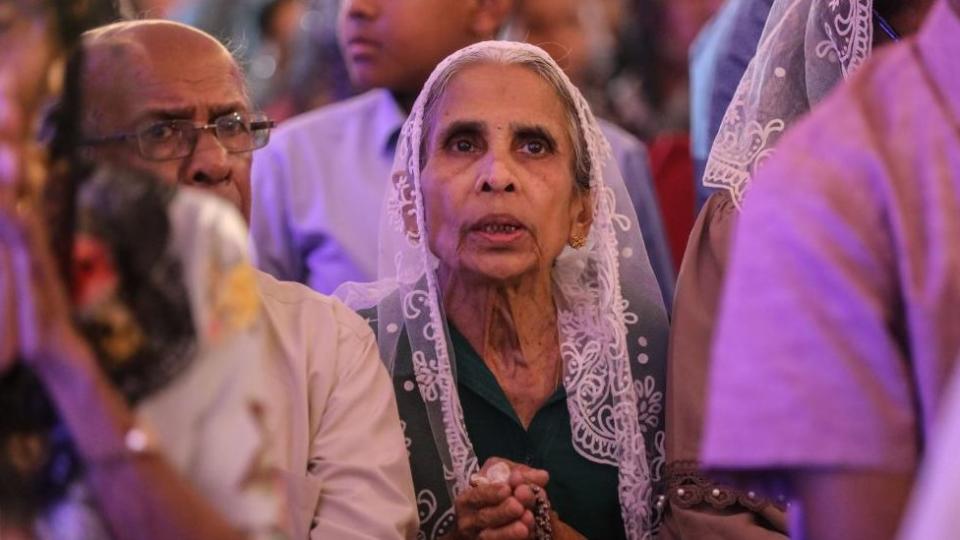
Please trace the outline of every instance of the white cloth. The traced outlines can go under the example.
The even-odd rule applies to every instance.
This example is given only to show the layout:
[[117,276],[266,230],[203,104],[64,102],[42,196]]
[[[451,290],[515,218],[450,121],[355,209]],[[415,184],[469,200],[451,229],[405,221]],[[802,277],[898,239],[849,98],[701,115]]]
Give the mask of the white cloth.
[[840,81],[845,79],[863,64],[872,51],[873,33],[873,0],[774,0],[755,55],[748,66],[721,123],[710,153],[703,178],[704,186],[729,190],[735,205],[739,208],[753,176],[761,165],[771,156],[779,139],[789,126],[804,115]]
[[273,396],[272,404],[279,415],[270,420],[271,440],[279,451],[290,489],[290,505],[295,539],[385,539],[414,537],[418,527],[411,475],[391,381],[381,362],[373,334],[365,321],[338,301],[319,294],[298,283],[281,282],[262,272],[256,273],[267,329],[268,370],[263,382]]
[[[400,539],[413,537],[418,527],[412,480],[392,386],[367,323],[336,300],[321,295],[300,284],[279,281],[250,267],[246,256],[247,231],[236,209],[208,194],[189,189],[179,189],[169,208],[172,232],[169,248],[182,263],[198,336],[197,358],[177,377],[136,406],[139,425],[152,434],[159,452],[233,525],[253,538],[274,538],[277,531],[296,539]],[[110,538],[83,483],[75,484],[65,499],[37,524],[38,537],[58,540]]]
[[[230,524],[251,538],[274,538],[276,534],[290,532],[290,524],[284,515],[285,493],[274,474],[281,465],[272,449],[273,442],[264,430],[264,417],[257,412],[272,407],[271,397],[259,382],[269,366],[263,353],[266,341],[261,307],[257,299],[254,272],[247,258],[246,229],[236,209],[219,199],[194,189],[178,189],[167,208],[170,230],[169,239],[165,238],[167,254],[178,262],[189,297],[196,337],[195,350],[188,366],[165,385],[150,394],[134,408],[139,428],[149,434],[155,448]],[[37,521],[35,534],[43,540],[105,540],[110,536],[88,487],[80,480],[69,487],[67,495]],[[84,185],[80,198],[97,199],[106,195],[117,178],[109,172],[95,176]],[[117,208],[90,203],[97,211],[108,213]]]
[[598,118],[597,121],[601,131],[607,140],[633,206],[651,267],[657,279],[666,309],[670,313],[676,281],[676,276],[671,249],[668,241],[657,194],[655,189],[646,146],[633,135],[611,122]]
[[[322,293],[329,294],[340,284],[348,281],[367,282],[377,279],[378,229],[381,205],[388,186],[397,138],[406,116],[388,91],[380,89],[291,119],[273,132],[269,146],[254,153],[252,178],[254,191],[251,222],[255,266],[279,279],[301,282]],[[650,171],[647,151],[642,142],[613,124],[600,120],[600,126],[609,142],[633,203],[649,258],[667,304],[672,297],[675,280],[675,271]]]

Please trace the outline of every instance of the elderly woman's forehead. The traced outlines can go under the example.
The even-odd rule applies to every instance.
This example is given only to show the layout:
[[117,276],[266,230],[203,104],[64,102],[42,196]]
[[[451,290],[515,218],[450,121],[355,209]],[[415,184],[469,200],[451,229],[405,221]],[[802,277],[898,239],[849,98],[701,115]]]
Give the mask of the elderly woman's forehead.
[[461,66],[450,78],[450,84],[465,79],[475,79],[493,80],[511,83],[519,79],[538,80],[546,90],[551,87],[549,80],[541,73],[532,67],[522,63],[504,63],[487,60],[479,60]]
[[[548,111],[556,115],[560,121],[565,112],[565,104],[558,91],[544,75],[531,67],[520,64],[502,64],[487,62],[478,62],[463,67],[453,74],[437,98],[441,109],[447,109],[461,104],[460,99],[485,100],[493,96],[492,92],[501,92],[506,99],[500,102],[506,108],[516,108],[519,103],[533,103],[540,112]],[[532,112],[532,109],[523,109],[524,112]]]

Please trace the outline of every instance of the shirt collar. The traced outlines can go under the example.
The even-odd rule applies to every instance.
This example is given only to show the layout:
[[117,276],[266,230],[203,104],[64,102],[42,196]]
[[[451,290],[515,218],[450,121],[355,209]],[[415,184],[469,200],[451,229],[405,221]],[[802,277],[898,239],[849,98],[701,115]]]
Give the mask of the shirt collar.
[[390,92],[384,89],[376,90],[379,94],[375,112],[374,132],[375,140],[382,152],[392,157],[394,153],[402,125],[407,116],[400,107]]
[[917,44],[932,77],[951,110],[954,122],[960,122],[960,62],[956,59],[960,51],[960,18],[946,0],[939,0],[931,9],[922,28],[918,33]]
[[[523,425],[492,372],[469,342],[456,328],[453,324],[448,322],[449,334],[454,352],[457,371],[456,375],[458,384],[463,385],[517,424]],[[567,395],[563,384],[559,384],[557,388],[544,404],[541,410],[558,401],[565,400]]]

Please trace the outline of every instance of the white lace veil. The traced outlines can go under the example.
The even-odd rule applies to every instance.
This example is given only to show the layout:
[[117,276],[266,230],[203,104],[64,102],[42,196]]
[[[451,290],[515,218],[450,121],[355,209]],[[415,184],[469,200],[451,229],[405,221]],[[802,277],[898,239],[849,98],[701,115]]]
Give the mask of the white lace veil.
[[772,154],[773,148],[787,127],[806,113],[839,82],[847,77],[861,65],[871,53],[873,38],[873,0],[774,0],[755,55],[748,66],[723,119],[709,156],[703,180],[704,185],[728,190],[739,209],[751,178],[764,161]]
[[[456,384],[456,366],[435,271],[438,263],[420,231],[426,231],[421,185],[421,148],[425,136],[424,111],[426,102],[439,99],[446,82],[467,65],[477,63],[522,64],[543,76],[569,104],[572,135],[581,156],[588,158],[594,221],[583,249],[564,248],[553,270],[564,381],[575,450],[586,459],[619,468],[619,495],[628,538],[651,538],[660,517],[653,500],[663,472],[663,399],[667,321],[660,292],[650,266],[633,208],[607,143],[583,96],[545,52],[529,44],[490,40],[464,48],[442,61],[430,76],[401,131],[380,232],[380,280],[371,284],[344,284],[334,293],[354,309],[376,308],[378,340],[383,359],[396,377],[402,369],[412,369],[425,405],[451,496],[468,486],[468,478],[479,466],[466,430]],[[401,339],[408,339],[413,362],[398,362]]]

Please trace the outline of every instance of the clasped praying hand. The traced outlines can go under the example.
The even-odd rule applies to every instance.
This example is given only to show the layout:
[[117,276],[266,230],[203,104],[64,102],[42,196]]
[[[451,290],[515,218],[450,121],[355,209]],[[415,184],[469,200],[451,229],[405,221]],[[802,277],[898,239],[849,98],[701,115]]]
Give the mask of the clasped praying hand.
[[549,472],[495,457],[487,460],[479,472],[470,477],[470,487],[459,494],[455,499],[456,524],[457,530],[449,537],[453,539],[512,540],[563,538],[583,538],[558,521],[557,516],[551,509],[546,489],[549,479]]

